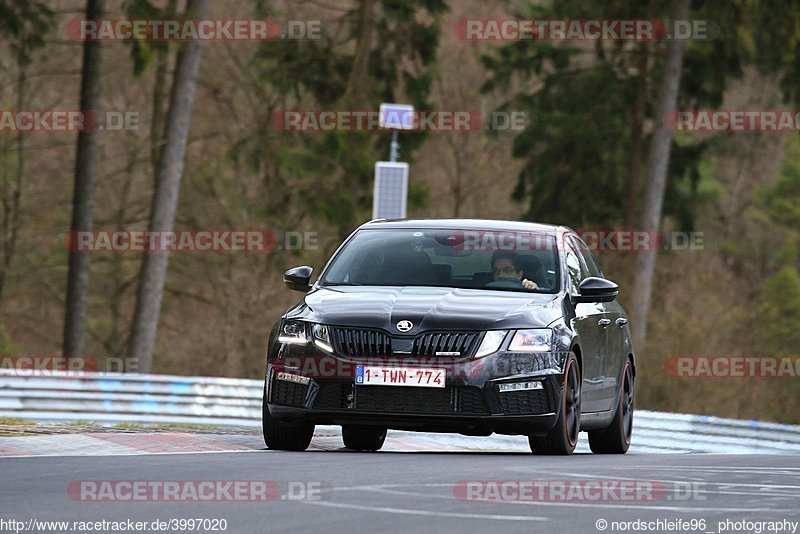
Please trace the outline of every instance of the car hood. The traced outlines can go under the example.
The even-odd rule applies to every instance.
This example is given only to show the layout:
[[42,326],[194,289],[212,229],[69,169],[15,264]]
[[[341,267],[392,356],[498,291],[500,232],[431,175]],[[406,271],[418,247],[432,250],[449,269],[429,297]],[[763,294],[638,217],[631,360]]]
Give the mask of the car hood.
[[424,287],[337,287],[333,288],[321,288],[306,295],[303,303],[292,311],[287,316],[333,325],[381,328],[394,335],[401,334],[396,327],[397,322],[407,320],[413,322],[413,329],[402,334],[413,335],[426,330],[486,330],[546,326],[562,315],[558,295],[472,289]]

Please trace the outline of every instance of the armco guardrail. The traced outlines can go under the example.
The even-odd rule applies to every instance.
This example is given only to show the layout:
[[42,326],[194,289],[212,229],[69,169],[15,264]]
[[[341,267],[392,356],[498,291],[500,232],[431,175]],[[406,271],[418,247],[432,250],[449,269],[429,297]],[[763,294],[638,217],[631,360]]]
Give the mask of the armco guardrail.
[[[86,421],[106,423],[143,423],[260,426],[263,382],[258,380],[158,375],[47,372],[47,376],[24,376],[24,371],[0,370],[0,416],[45,421]],[[783,453],[800,453],[800,426],[727,419],[705,416],[655,412],[639,410],[635,416],[635,428],[632,450],[656,452]],[[496,448],[520,448],[520,439],[504,436],[488,438],[442,437],[443,443],[467,440]]]
[[25,376],[26,371],[0,371],[0,416],[24,418],[45,421],[84,421],[235,425],[260,426],[263,381],[222,378],[134,374],[47,372],[47,376]]

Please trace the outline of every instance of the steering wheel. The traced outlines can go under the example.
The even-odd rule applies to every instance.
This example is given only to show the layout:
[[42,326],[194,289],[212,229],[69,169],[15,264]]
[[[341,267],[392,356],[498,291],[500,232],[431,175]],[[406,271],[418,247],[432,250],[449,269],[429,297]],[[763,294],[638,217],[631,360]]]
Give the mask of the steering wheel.
[[484,285],[484,287],[489,288],[500,288],[517,289],[524,288],[524,286],[520,280],[512,279],[500,279],[498,280],[494,280]]

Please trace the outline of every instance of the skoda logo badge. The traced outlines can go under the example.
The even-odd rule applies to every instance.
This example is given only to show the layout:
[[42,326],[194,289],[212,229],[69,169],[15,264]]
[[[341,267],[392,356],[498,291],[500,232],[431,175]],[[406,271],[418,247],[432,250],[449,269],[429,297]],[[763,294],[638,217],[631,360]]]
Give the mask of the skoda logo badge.
[[396,325],[397,330],[401,332],[407,332],[412,329],[413,325],[412,321],[406,320],[402,320],[404,321],[399,321]]

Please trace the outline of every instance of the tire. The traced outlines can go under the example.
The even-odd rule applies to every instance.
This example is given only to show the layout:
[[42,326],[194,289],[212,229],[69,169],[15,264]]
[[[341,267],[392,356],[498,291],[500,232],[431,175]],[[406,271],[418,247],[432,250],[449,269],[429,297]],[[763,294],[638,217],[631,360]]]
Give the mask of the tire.
[[564,381],[561,394],[561,408],[556,424],[545,437],[529,436],[529,442],[532,452],[543,455],[571,455],[576,447],[580,430],[581,389],[581,375],[577,360],[571,352],[565,366]]
[[351,426],[344,425],[342,428],[342,436],[345,447],[349,449],[361,451],[375,451],[380,450],[384,443],[387,433],[386,428],[373,427]]
[[307,449],[311,441],[314,430],[314,424],[289,424],[279,421],[270,415],[267,403],[267,392],[265,383],[264,396],[262,403],[262,424],[264,440],[267,447],[272,450],[303,451]]
[[631,440],[633,426],[634,404],[634,381],[630,361],[626,361],[619,393],[619,400],[615,416],[607,429],[588,432],[591,452],[598,454],[623,454],[628,451]]

